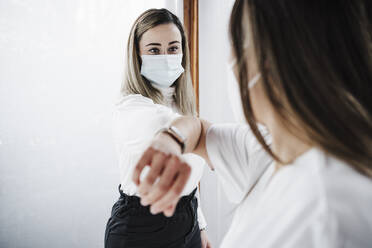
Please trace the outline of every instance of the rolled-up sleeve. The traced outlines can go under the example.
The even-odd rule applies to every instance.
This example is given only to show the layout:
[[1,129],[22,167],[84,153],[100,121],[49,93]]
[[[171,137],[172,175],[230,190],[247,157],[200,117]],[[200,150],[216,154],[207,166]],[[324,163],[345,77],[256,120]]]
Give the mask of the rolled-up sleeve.
[[[239,203],[254,185],[272,161],[272,159],[258,142],[248,125],[240,124],[214,124],[207,130],[206,141],[206,147],[208,155],[224,190],[230,201],[234,203]],[[262,131],[266,139],[270,144],[270,138],[266,132]]]

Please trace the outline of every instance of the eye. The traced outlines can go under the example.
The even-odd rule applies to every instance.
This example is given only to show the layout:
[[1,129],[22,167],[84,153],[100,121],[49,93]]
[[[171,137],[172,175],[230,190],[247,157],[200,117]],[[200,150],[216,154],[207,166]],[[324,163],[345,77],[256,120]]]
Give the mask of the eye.
[[157,48],[152,48],[148,50],[151,54],[158,54],[159,53],[159,49]]
[[168,50],[169,53],[177,53],[177,52],[179,48],[178,46],[172,46],[174,47],[170,47]]

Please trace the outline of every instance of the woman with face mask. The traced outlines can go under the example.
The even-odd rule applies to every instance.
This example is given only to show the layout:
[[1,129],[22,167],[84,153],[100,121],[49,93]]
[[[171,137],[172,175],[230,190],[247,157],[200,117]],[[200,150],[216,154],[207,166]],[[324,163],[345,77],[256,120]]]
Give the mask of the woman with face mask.
[[[193,167],[193,171],[187,184],[182,192],[174,214],[170,219],[161,213],[154,215],[149,211],[149,207],[141,206],[137,186],[132,182],[131,177],[135,165],[146,148],[150,143],[153,136],[160,132],[172,121],[182,115],[187,116],[195,116],[195,104],[189,68],[189,54],[186,37],[181,23],[177,17],[166,9],[150,9],[138,17],[131,30],[126,53],[126,69],[124,81],[114,115],[114,134],[119,163],[121,184],[119,186],[120,199],[113,206],[111,216],[107,224],[105,235],[105,248],[120,247],[210,247],[205,231],[206,223],[200,207],[200,200],[198,187],[205,165],[204,159],[194,154],[186,154],[181,157],[183,161]],[[165,157],[175,159],[173,150],[165,150],[163,154],[159,154],[149,166],[154,167]],[[176,136],[178,130],[168,131],[168,135]],[[142,174],[142,178],[147,175],[146,170]]]
[[[372,86],[372,53],[371,46],[372,6],[370,0],[348,1],[314,0],[236,0],[230,19],[230,34],[235,60],[233,70],[239,86],[242,108],[247,124],[212,124],[194,117],[179,117],[168,126],[186,138],[181,143],[165,132],[156,135],[136,166],[132,180],[138,185],[142,204],[151,206],[150,211],[155,214],[161,212],[172,217],[175,205],[193,169],[176,159],[163,158],[162,162],[151,168],[148,176],[151,180],[138,178],[145,164],[150,163],[167,149],[176,150],[177,154],[195,153],[203,156],[214,169],[230,200],[238,204],[231,226],[220,247],[301,248],[339,247],[364,248],[372,247]],[[157,180],[169,186],[161,188],[152,182]]]

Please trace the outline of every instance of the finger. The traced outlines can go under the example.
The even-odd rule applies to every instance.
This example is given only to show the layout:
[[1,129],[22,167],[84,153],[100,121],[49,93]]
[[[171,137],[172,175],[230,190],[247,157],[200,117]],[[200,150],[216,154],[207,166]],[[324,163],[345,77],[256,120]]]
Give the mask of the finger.
[[207,242],[206,237],[204,231],[200,231],[201,238],[202,248],[206,248],[207,246]]
[[149,191],[147,195],[143,196],[141,199],[141,204],[142,202],[146,205],[151,204],[156,201],[167,193],[175,179],[175,177],[178,171],[179,166],[176,164],[180,163],[180,162],[176,156],[172,155],[168,160],[165,165],[163,173],[160,178],[160,179],[156,184],[154,188]]
[[[168,192],[151,206],[151,212],[156,214],[157,213],[162,212],[168,207],[170,203],[172,203],[176,201],[178,202],[178,200],[186,184],[191,172],[191,168],[185,163],[182,163],[182,168],[178,174],[172,186]],[[166,216],[171,216],[173,215],[173,211],[171,212],[167,211]]]
[[155,181],[157,179],[165,165],[164,163],[167,157],[164,153],[157,151],[153,155],[151,163],[151,168],[144,180],[141,181],[139,187],[138,186],[138,191],[141,196],[146,195],[151,188]]
[[169,207],[166,208],[165,212],[168,211],[174,211],[175,207],[176,209],[177,202],[175,202],[171,204],[170,203]]
[[179,198],[176,198],[174,202],[172,203],[167,207],[166,208],[163,212],[164,212],[164,215],[169,217],[172,216],[175,211],[175,210],[177,206],[177,204],[179,200]]
[[152,161],[152,156],[155,150],[153,148],[149,147],[143,154],[137,163],[134,169],[132,177],[132,181],[138,186],[140,183],[140,176],[143,169],[146,165],[150,165],[151,159]]

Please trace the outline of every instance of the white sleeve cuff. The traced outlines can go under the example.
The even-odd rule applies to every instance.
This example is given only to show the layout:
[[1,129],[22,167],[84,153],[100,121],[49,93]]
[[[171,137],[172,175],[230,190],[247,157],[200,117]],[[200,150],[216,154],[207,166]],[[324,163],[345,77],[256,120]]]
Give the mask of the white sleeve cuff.
[[198,220],[199,228],[201,229],[206,228],[207,225],[206,220],[202,211],[201,207],[201,203],[199,191],[199,187],[197,188],[196,197],[198,202],[198,206],[197,210]]

